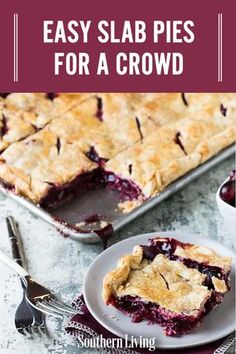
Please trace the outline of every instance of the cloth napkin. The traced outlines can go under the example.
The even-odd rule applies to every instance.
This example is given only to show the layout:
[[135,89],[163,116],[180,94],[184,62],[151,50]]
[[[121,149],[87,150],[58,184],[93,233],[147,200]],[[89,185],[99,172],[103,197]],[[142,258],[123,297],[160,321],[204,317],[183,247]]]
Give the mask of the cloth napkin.
[[[68,333],[78,338],[82,341],[88,338],[95,338],[101,335],[106,339],[109,338],[119,338],[113,334],[100,325],[91,314],[85,304],[84,300],[83,295],[80,295],[79,298],[74,301],[72,305],[77,309],[82,311],[85,314],[81,315],[76,315],[71,318],[65,329],[67,333]],[[219,340],[212,343],[195,348],[180,349],[174,350],[164,350],[156,349],[155,351],[151,351],[147,349],[143,349],[135,348],[131,349],[119,348],[105,348],[104,351],[110,354],[133,354],[138,353],[147,354],[147,353],[162,354],[221,354],[225,353],[230,346],[235,340],[235,335],[230,336]]]

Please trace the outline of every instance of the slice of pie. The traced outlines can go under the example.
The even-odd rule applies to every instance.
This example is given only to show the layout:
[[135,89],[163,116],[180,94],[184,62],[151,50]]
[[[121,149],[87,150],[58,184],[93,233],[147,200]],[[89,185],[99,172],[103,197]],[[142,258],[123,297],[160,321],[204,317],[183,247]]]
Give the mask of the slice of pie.
[[198,152],[187,155],[181,145],[175,140],[178,135],[178,127],[163,126],[156,130],[148,136],[117,155],[106,163],[105,167],[108,186],[121,192],[121,202],[120,207],[126,212],[130,211],[134,206],[138,206],[143,201],[158,194],[169,184],[176,179],[200,164],[200,155]]
[[118,145],[108,129],[105,123],[97,117],[97,97],[93,96],[87,99],[83,102],[67,112],[60,117],[51,121],[48,126],[48,129],[57,135],[61,139],[69,143],[76,142],[78,143],[81,149],[91,161],[103,164],[103,162],[115,156],[119,150],[118,149],[122,150],[122,146]]
[[44,127],[48,123],[64,114],[73,107],[78,105],[88,97],[88,94],[72,94],[38,93],[12,93],[6,94],[0,97],[0,151],[1,151],[8,147],[10,144],[23,139],[33,134]]
[[188,333],[198,326],[207,314],[223,301],[224,296],[230,289],[230,282],[229,277],[231,269],[231,258],[220,255],[206,247],[181,242],[173,238],[156,238],[149,240],[147,245],[134,246],[133,253],[122,257],[118,261],[117,268],[106,275],[103,282],[103,299],[107,305],[111,305],[131,317],[132,321],[136,323],[144,320],[151,324],[160,324],[164,329],[164,333],[169,336],[179,336]]
[[48,129],[44,129],[21,141],[13,144],[1,154],[0,161],[0,174],[7,182],[5,187],[11,189],[17,194],[23,195],[46,208],[52,207],[59,204],[66,199],[72,196],[75,196],[86,190],[96,188],[97,183],[100,185],[99,169],[97,164],[86,157],[86,156],[81,150],[78,142],[69,143],[60,138]]

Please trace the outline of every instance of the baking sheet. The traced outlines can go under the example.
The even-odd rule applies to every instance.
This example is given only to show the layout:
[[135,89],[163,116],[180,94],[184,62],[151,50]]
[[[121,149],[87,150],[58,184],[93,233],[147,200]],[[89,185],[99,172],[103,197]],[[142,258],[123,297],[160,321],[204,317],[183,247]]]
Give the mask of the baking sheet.
[[217,164],[234,154],[235,150],[234,145],[223,150],[219,153],[203,164],[199,166],[174,182],[170,185],[162,192],[157,196],[150,199],[145,202],[140,206],[128,214],[124,214],[116,207],[119,201],[117,192],[104,188],[87,192],[80,196],[64,203],[63,205],[49,212],[43,209],[22,197],[16,195],[11,191],[6,191],[2,185],[0,191],[13,199],[50,224],[57,228],[58,231],[75,240],[87,243],[97,242],[99,238],[95,232],[88,230],[82,232],[75,228],[75,225],[81,222],[92,215],[103,215],[112,226],[114,231],[116,231],[153,207],[157,205],[162,201],[182,188],[187,184]]

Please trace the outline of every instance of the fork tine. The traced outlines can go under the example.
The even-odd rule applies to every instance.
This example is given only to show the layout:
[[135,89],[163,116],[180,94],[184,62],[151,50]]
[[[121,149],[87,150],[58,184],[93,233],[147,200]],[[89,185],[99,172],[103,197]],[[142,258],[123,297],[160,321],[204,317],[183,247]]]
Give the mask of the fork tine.
[[38,325],[34,325],[32,328],[33,335],[34,334],[38,334],[36,335],[41,336],[41,331],[39,330],[39,326]]
[[47,333],[46,326],[44,325],[40,326],[38,326],[38,330],[41,336],[47,335]]
[[55,317],[62,318],[63,318],[63,313],[60,311],[56,310],[51,306],[46,305],[45,303],[41,302],[38,301],[36,305],[36,308],[41,311],[49,315],[51,315]]
[[36,300],[38,301],[30,301],[27,297],[26,299],[29,304],[39,311],[41,311],[43,313],[54,316],[55,317],[62,318],[63,316],[62,312],[56,311],[50,306],[42,305],[42,301]]
[[59,301],[56,297],[55,300],[58,304],[62,304],[61,305],[66,307],[67,308],[71,311],[71,310],[74,311],[75,314],[83,314],[83,312],[70,305],[65,304],[65,303],[60,300]]
[[24,332],[22,327],[18,327],[17,330],[20,334],[25,335],[27,334]]
[[59,299],[54,295],[52,296],[51,296],[49,300],[53,300],[52,301],[57,303],[58,304],[59,304],[64,307],[65,307],[70,310],[75,310],[72,306],[65,303],[61,300]]
[[69,310],[68,310],[62,306],[58,305],[56,305],[58,304],[50,299],[47,300],[45,299],[40,303],[47,306],[54,310],[56,312],[58,312],[62,314],[63,315],[70,315],[75,314],[75,313]]
[[26,336],[32,336],[32,329],[29,325],[28,327],[24,327],[23,329],[23,333],[24,332]]
[[70,314],[78,314],[78,311],[77,311],[71,307],[68,306],[59,300],[55,298],[51,298],[47,301],[49,305],[51,305],[57,309],[61,310]]

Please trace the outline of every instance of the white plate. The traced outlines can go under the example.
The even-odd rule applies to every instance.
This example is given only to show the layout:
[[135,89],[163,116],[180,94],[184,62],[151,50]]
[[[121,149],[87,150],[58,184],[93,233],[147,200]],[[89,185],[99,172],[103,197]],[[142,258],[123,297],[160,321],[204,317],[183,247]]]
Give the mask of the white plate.
[[[97,257],[90,267],[85,278],[83,292],[86,304],[89,310],[94,317],[101,325],[114,334],[124,338],[125,335],[137,337],[141,336],[149,338],[156,337],[156,344],[157,348],[163,348],[167,349],[192,347],[208,343],[224,337],[232,332],[235,328],[235,316],[234,312],[235,302],[235,254],[231,251],[215,240],[197,235],[180,233],[171,231],[173,232],[158,232],[140,235],[129,238],[118,243],[109,248]],[[106,306],[102,299],[102,284],[105,274],[115,268],[119,257],[127,253],[131,253],[134,246],[140,244],[145,244],[149,238],[158,236],[163,237],[173,237],[181,241],[197,244],[209,247],[221,254],[233,257],[233,270],[231,276],[231,281],[232,289],[225,297],[224,302],[209,314],[205,319],[199,328],[195,329],[192,333],[179,338],[169,337],[164,335],[162,329],[159,325],[149,325],[144,321],[140,323],[132,323],[129,317],[111,306]]]

